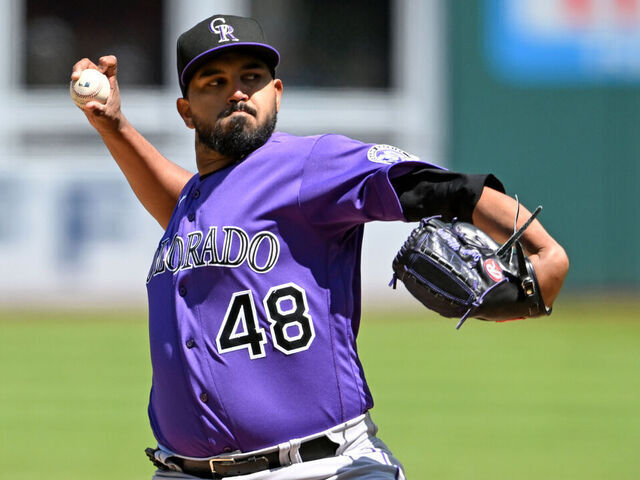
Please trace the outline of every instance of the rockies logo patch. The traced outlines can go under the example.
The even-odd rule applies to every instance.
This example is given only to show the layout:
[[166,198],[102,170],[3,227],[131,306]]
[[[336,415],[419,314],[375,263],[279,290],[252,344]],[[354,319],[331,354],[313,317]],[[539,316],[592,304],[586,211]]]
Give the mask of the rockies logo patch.
[[381,144],[372,146],[368,151],[367,156],[368,160],[378,163],[389,164],[393,164],[404,161],[415,160],[419,160],[419,158],[394,146]]

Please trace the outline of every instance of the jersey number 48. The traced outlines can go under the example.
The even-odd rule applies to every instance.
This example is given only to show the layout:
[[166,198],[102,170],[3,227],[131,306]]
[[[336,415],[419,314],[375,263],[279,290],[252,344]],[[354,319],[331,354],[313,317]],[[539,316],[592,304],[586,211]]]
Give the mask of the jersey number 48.
[[[315,332],[312,318],[308,313],[308,305],[305,291],[293,282],[270,288],[262,302],[270,325],[271,337],[275,348],[288,355],[300,352],[308,349],[315,338]],[[267,342],[265,330],[259,326],[253,293],[249,290],[234,293],[228,307],[216,340],[218,350],[220,354],[242,349],[247,349],[251,359],[261,358],[267,355],[264,346]]]

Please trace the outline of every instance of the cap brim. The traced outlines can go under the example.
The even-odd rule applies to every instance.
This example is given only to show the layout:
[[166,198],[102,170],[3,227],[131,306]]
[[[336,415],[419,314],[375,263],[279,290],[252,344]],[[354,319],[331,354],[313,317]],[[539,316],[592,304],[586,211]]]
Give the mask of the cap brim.
[[180,84],[183,89],[187,86],[187,81],[201,65],[215,56],[223,53],[228,50],[233,49],[243,50],[251,53],[263,59],[273,72],[279,63],[280,57],[279,52],[274,48],[266,44],[251,42],[235,42],[228,44],[222,45],[208,50],[195,57],[185,66],[180,75]]

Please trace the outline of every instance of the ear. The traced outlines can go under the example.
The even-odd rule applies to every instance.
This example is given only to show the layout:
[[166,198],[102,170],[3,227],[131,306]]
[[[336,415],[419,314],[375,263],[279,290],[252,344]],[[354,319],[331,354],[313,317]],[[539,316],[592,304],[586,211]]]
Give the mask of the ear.
[[182,97],[177,99],[176,105],[178,112],[182,118],[186,126],[191,129],[195,128],[192,118],[192,114],[191,112],[189,100]]
[[279,113],[280,108],[280,104],[282,96],[283,90],[283,84],[281,80],[279,79],[275,79],[273,83],[276,95],[276,108]]

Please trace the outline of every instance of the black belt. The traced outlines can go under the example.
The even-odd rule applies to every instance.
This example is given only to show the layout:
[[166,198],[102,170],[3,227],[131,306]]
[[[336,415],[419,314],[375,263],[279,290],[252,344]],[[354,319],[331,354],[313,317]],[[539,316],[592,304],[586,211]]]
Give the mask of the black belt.
[[[184,473],[201,478],[212,479],[218,479],[231,476],[244,475],[270,469],[278,468],[284,466],[280,462],[278,448],[273,452],[247,457],[234,458],[228,457],[217,457],[206,460],[192,460],[179,457],[168,457],[167,461],[178,466]],[[300,456],[304,462],[330,457],[335,455],[338,445],[325,436],[322,436],[302,443],[299,448]],[[156,449],[147,448],[145,452],[156,467],[165,470],[171,470],[168,466],[158,461],[155,456]]]

